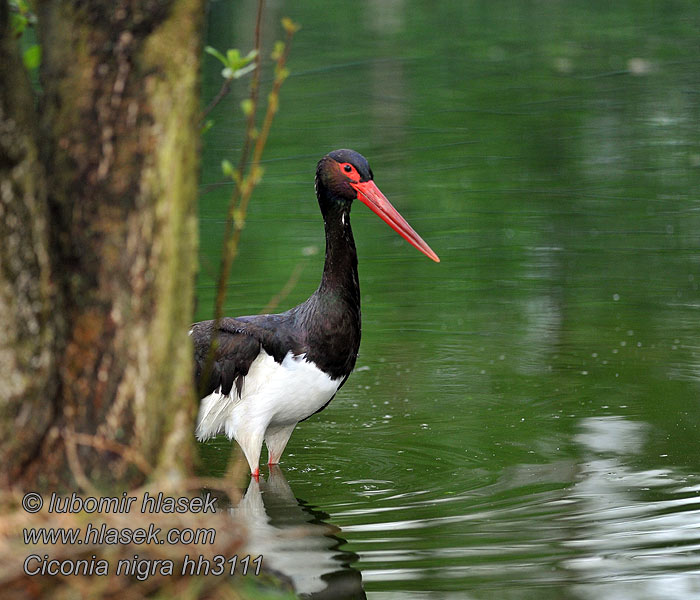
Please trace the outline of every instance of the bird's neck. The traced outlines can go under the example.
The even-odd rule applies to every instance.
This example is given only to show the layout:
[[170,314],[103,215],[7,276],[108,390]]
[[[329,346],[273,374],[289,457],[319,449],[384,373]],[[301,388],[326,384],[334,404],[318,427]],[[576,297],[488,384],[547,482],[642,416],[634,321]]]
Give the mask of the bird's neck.
[[326,242],[326,249],[324,269],[320,286],[318,291],[320,295],[338,301],[346,302],[359,311],[360,305],[360,293],[357,266],[357,255],[352,230],[350,224],[349,205],[342,205],[334,208],[324,213],[324,219]]
[[308,348],[306,359],[333,378],[347,377],[354,367],[360,343],[361,325],[360,293],[358,280],[356,251],[349,219],[349,207],[326,211],[322,205],[326,235],[326,252],[323,276],[318,289],[307,301],[300,306],[298,316],[302,320],[305,333],[305,343]]

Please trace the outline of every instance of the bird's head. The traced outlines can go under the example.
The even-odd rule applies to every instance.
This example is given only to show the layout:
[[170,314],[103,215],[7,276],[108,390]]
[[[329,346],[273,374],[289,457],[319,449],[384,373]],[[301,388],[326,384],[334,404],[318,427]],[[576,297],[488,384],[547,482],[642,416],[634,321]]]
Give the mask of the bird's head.
[[349,212],[353,200],[358,199],[364,203],[402,237],[412,245],[436,262],[441,262],[436,254],[390,203],[373,181],[373,174],[368,162],[361,154],[349,149],[340,149],[329,153],[320,160],[317,167],[315,183],[318,201],[324,217],[333,209]]

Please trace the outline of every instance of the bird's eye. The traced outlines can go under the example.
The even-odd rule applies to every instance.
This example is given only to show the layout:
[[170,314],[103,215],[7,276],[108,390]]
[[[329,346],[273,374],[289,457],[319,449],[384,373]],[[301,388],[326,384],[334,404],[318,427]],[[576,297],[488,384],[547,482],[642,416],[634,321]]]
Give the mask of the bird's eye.
[[360,181],[361,178],[355,166],[348,162],[339,163],[339,167],[349,179],[354,182]]

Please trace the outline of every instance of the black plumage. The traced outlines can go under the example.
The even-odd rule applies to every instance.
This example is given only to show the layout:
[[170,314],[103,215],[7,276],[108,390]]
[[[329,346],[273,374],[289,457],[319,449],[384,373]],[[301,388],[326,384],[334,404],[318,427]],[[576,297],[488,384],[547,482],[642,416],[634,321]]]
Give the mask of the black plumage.
[[[356,250],[350,223],[352,201],[359,198],[410,243],[435,260],[440,260],[390,204],[373,183],[373,174],[365,158],[351,150],[336,150],[323,157],[318,163],[315,180],[316,193],[325,226],[326,248],[323,275],[318,289],[303,303],[283,313],[220,319],[218,326],[218,345],[207,375],[207,358],[214,333],[214,321],[205,321],[194,324],[190,333],[194,348],[196,386],[202,398],[213,398],[221,407],[208,406],[214,429],[197,433],[204,439],[224,429],[241,443],[253,472],[257,474],[257,462],[263,435],[270,450],[270,461],[277,462],[296,423],[325,408],[348,378],[355,364],[360,344],[361,326],[360,294]],[[282,367],[286,360],[305,361],[316,369],[306,373],[313,398],[309,401],[299,393],[291,396],[277,390],[270,399],[257,384],[255,393],[264,395],[264,414],[258,419],[254,406],[245,408],[247,418],[252,421],[249,427],[235,416],[236,399],[245,396],[246,378],[257,358],[264,356],[263,351]],[[288,366],[277,374],[286,380],[289,374],[297,371]],[[208,417],[200,412],[200,424]]]

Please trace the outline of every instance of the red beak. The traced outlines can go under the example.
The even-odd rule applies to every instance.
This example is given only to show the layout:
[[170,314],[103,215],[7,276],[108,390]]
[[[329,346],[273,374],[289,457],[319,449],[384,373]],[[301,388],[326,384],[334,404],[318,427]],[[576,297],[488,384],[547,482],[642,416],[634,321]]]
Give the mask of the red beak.
[[349,183],[358,193],[357,197],[409,243],[430,258],[436,262],[440,262],[439,258],[436,254],[428,245],[412,228],[408,223],[392,205],[372,180],[365,182]]

